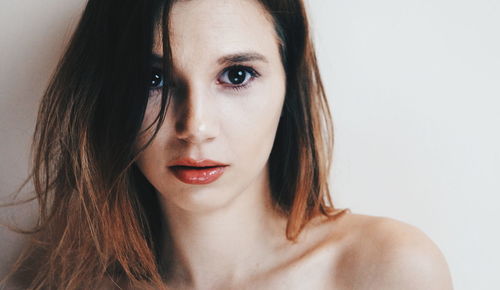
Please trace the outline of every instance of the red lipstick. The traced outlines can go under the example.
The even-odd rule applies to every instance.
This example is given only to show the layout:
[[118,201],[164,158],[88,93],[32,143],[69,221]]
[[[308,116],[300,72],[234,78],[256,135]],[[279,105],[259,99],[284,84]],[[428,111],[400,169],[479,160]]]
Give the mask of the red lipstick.
[[177,179],[184,183],[189,184],[208,184],[213,182],[219,178],[223,174],[225,169],[229,165],[218,162],[206,159],[202,160],[196,160],[189,158],[183,158],[175,161],[169,167],[169,168]]

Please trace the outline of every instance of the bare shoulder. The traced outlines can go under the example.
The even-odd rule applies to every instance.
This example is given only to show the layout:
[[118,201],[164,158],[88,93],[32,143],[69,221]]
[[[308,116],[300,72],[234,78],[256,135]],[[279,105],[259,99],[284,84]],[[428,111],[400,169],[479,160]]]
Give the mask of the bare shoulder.
[[391,218],[365,215],[350,213],[344,217],[337,223],[332,223],[332,227],[345,237],[343,245],[336,258],[333,280],[337,288],[360,289],[425,289],[429,290],[436,289],[442,290],[453,289],[449,268],[443,255],[437,246],[426,234],[416,227]]

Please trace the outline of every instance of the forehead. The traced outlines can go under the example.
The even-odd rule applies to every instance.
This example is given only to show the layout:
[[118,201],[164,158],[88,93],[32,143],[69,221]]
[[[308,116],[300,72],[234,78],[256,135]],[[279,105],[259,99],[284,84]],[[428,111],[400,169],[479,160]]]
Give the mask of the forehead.
[[[170,29],[170,41],[174,60],[180,64],[197,63],[207,60],[213,61],[221,56],[244,51],[252,51],[260,53],[270,58],[279,57],[278,41],[270,16],[257,0],[191,0],[187,1],[177,1],[172,8],[169,21]],[[162,56],[162,48],[161,43],[157,37],[154,47],[154,52]]]

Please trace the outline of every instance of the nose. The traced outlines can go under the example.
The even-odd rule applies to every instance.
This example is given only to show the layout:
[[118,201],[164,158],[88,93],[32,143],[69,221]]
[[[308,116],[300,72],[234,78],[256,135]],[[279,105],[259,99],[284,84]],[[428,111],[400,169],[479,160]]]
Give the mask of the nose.
[[185,86],[184,88],[178,91],[179,96],[175,96],[180,100],[180,108],[175,125],[177,139],[187,143],[199,144],[213,140],[219,133],[219,126],[215,109],[212,98],[208,92],[209,90],[204,88],[201,86]]

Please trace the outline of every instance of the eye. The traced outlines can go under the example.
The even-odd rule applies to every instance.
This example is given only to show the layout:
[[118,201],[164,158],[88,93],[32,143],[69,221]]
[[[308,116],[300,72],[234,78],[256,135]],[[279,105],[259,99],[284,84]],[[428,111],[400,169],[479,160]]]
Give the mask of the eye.
[[253,68],[245,66],[238,65],[236,66],[232,66],[225,69],[222,73],[218,80],[219,83],[228,84],[227,88],[238,90],[244,88],[255,78],[260,76]]
[[163,74],[161,69],[157,68],[153,68],[152,71],[152,76],[150,89],[152,90],[156,90],[161,88],[162,87],[164,82],[163,78]]

